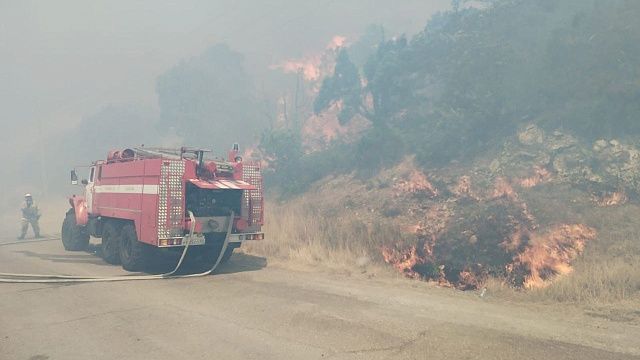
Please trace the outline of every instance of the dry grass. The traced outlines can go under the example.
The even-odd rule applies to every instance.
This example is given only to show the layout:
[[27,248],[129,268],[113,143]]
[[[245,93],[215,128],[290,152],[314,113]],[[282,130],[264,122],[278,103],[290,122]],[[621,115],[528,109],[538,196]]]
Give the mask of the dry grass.
[[584,254],[574,265],[574,271],[569,275],[559,279],[546,288],[534,291],[529,295],[534,299],[576,303],[601,304],[634,301],[640,300],[640,223],[636,219],[640,219],[640,208],[635,205],[628,205],[615,208],[603,209],[594,209],[583,213],[587,223],[594,224],[599,230],[598,239],[593,243],[588,245]]
[[403,236],[398,228],[389,223],[382,222],[369,225],[350,212],[321,210],[313,206],[314,202],[304,197],[284,204],[267,203],[269,216],[264,230],[267,237],[265,241],[249,243],[243,248],[246,252],[277,259],[312,265],[320,264],[333,268],[347,268],[375,266],[383,263],[380,253],[381,245],[403,240]]
[[545,288],[524,291],[513,288],[498,279],[490,279],[486,285],[489,292],[499,297],[540,302],[557,302],[588,305],[607,305],[640,301],[640,256],[634,256],[627,259],[620,258],[595,260],[587,258],[579,260],[574,266],[574,271],[570,274],[559,278]]
[[546,288],[531,291],[530,295],[532,299],[550,301],[593,304],[599,304],[619,302],[634,300],[639,300],[640,290],[640,256],[635,256],[628,259],[621,258],[607,259],[599,261],[591,259],[584,259],[576,264],[573,273],[568,276],[559,279]]

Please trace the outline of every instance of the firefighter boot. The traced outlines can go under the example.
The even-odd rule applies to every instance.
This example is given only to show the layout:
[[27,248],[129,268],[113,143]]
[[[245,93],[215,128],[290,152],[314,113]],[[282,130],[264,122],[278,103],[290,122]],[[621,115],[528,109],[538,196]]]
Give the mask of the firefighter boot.
[[22,219],[21,224],[21,234],[17,239],[21,240],[24,239],[27,232],[29,223],[26,219]]

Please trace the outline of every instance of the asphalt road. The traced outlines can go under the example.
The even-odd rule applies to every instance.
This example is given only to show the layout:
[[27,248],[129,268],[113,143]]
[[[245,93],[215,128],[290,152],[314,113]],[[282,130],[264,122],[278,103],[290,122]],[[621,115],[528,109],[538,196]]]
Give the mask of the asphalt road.
[[[215,275],[200,278],[109,283],[65,284],[0,284],[0,359],[363,359],[623,359],[640,358],[640,326],[586,316],[582,311],[565,307],[513,304],[475,293],[441,289],[422,283],[325,272],[294,271],[282,265],[269,265],[267,259],[245,255],[236,256]],[[124,273],[117,267],[106,264],[94,254],[64,252],[58,241],[0,247],[0,272],[48,273],[82,275],[116,275]]]

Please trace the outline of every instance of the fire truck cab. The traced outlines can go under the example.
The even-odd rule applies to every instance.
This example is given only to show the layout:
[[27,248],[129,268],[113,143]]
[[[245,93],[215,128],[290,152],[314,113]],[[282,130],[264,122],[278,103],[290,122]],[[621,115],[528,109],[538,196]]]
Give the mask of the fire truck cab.
[[[131,271],[143,270],[150,261],[159,254],[158,249],[182,251],[185,245],[189,245],[187,256],[190,261],[216,261],[226,238],[228,245],[221,261],[228,260],[234,249],[240,247],[243,241],[264,239],[262,228],[264,216],[262,180],[259,163],[244,162],[235,143],[226,160],[207,157],[208,150],[187,148],[171,149],[142,147],[110,151],[105,160],[98,160],[90,166],[88,179],[82,180],[85,190],[83,195],[75,195],[69,198],[71,208],[67,213],[62,226],[62,242],[66,250],[75,251],[86,249],[90,236],[101,238],[101,255],[105,261],[114,264],[120,263],[124,269]],[[79,183],[75,169],[71,174],[72,183]]]

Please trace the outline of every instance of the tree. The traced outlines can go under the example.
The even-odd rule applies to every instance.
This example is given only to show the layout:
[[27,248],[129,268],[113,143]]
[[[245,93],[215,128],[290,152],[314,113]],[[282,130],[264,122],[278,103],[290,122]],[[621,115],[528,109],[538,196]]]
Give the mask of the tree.
[[317,114],[325,110],[338,101],[342,101],[342,108],[338,116],[340,122],[343,124],[347,122],[357,114],[360,113],[362,104],[361,97],[362,89],[360,77],[357,67],[350,60],[346,49],[340,49],[337,55],[335,69],[333,76],[324,79],[319,93],[314,103],[314,112]]

